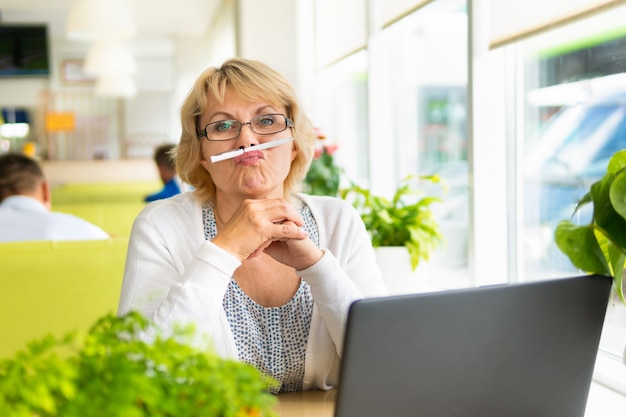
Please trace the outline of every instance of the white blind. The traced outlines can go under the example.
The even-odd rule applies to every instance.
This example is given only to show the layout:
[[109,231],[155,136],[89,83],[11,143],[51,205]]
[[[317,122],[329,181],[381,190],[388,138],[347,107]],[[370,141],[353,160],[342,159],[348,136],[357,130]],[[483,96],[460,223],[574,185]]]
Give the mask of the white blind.
[[538,33],[608,9],[617,6],[626,4],[626,0],[560,0],[556,1],[536,0],[489,0],[490,7],[489,11],[490,17],[490,47],[492,48],[504,45]]
[[325,66],[361,48],[365,48],[367,37],[366,0],[316,0],[315,5],[316,60],[320,65]]
[[[316,62],[322,66],[328,65],[365,47],[367,43],[369,28],[376,30],[384,28],[430,3],[434,0],[315,0],[315,25],[316,47]],[[466,0],[444,0],[448,2],[455,1],[463,2]]]
[[420,8],[434,0],[375,0],[372,2],[373,6],[371,17],[374,27],[378,29],[386,26],[394,22]]

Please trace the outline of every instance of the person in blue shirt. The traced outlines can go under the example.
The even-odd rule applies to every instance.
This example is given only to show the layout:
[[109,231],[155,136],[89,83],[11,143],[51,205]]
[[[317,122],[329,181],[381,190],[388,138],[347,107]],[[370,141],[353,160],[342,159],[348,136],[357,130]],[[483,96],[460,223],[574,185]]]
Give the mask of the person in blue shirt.
[[171,153],[175,145],[171,144],[165,144],[156,148],[154,155],[154,159],[159,173],[159,176],[164,186],[160,191],[146,196],[144,199],[145,202],[150,202],[170,197],[181,193],[183,188],[175,169],[175,162],[171,155]]

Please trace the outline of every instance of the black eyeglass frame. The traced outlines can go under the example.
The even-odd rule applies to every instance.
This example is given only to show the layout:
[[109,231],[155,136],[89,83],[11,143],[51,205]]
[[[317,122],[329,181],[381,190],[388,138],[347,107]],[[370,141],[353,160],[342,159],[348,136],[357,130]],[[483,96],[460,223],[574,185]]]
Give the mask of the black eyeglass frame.
[[[284,131],[291,127],[294,127],[294,122],[288,117],[284,114],[278,113],[269,113],[256,116],[247,122],[242,122],[238,120],[231,119],[227,119],[213,122],[209,123],[202,129],[197,131],[198,139],[206,138],[209,142],[222,142],[232,140],[238,138],[244,125],[249,125],[253,133],[260,135],[273,135]],[[282,116],[285,120],[285,128],[281,130],[275,132],[269,133],[260,133],[255,131],[252,122],[255,119],[264,117],[265,116]],[[234,137],[226,139],[212,139],[208,138],[207,130],[208,126],[215,124],[222,123],[226,122],[235,122],[239,123],[239,128],[236,135]]]

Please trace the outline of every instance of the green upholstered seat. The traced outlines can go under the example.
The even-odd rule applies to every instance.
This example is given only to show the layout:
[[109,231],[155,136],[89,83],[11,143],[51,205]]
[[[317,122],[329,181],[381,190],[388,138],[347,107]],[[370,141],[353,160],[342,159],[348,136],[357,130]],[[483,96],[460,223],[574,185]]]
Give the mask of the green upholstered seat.
[[96,182],[84,183],[76,182],[54,186],[52,189],[52,200],[53,206],[57,204],[94,203],[126,203],[143,202],[143,198],[148,194],[152,193],[161,189],[163,185],[160,181],[145,181],[141,182],[113,182],[109,183],[105,182],[100,183]]
[[146,205],[143,200],[145,195],[160,190],[163,185],[158,181],[147,181],[143,182],[79,183],[62,184],[52,188],[52,210],[75,215],[95,224],[113,236],[129,236],[133,221],[137,215]]
[[146,205],[146,203],[140,202],[130,202],[126,203],[82,203],[60,204],[53,204],[52,209],[54,211],[72,214],[82,218],[98,226],[113,236],[129,236],[134,220],[139,213]]
[[128,237],[118,237],[107,240],[93,241],[71,241],[53,242],[49,241],[0,243],[0,292],[2,300],[0,304],[0,358],[12,355],[29,341],[50,334],[61,336],[71,331],[85,332],[100,316],[116,312],[120,293],[128,241]]

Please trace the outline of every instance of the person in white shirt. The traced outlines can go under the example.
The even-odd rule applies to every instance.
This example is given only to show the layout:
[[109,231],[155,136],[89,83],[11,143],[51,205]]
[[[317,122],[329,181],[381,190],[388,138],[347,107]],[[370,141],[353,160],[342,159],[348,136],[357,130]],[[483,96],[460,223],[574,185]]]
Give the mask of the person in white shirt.
[[78,240],[94,240],[109,239],[110,235],[99,227],[79,217],[70,214],[51,211],[51,197],[49,185],[40,166],[37,161],[25,155],[16,153],[11,153],[0,156],[0,242],[31,241],[50,240],[55,241]]
[[182,134],[175,151],[176,168],[182,180],[195,190],[151,203],[137,216],[131,232],[118,314],[139,311],[165,332],[181,325],[193,324],[201,336],[195,342],[224,356],[248,362],[280,381],[279,392],[337,387],[346,320],[351,303],[360,298],[387,294],[367,231],[356,210],[346,201],[333,197],[304,195],[298,192],[314,153],[317,139],[314,129],[297,100],[293,88],[286,79],[262,62],[231,58],[219,68],[209,68],[200,75],[181,107]]

